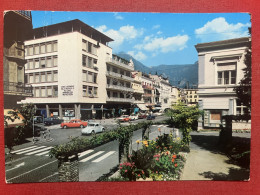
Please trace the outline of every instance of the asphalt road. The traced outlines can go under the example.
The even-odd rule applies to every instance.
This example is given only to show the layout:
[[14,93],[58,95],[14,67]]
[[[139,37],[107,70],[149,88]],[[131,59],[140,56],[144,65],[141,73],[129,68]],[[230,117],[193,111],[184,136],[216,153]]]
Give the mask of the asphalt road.
[[[7,183],[16,183],[39,182],[58,182],[58,161],[54,158],[50,158],[48,155],[48,150],[55,145],[65,143],[69,141],[73,137],[81,136],[81,129],[77,128],[73,129],[62,129],[57,126],[49,127],[51,134],[49,140],[48,134],[46,140],[42,138],[34,144],[30,142],[15,147],[13,153],[13,160],[11,161],[7,155],[6,158],[6,179]],[[119,163],[118,156],[118,141],[113,141],[93,149],[85,151],[79,156],[79,177],[80,181],[95,181],[103,175],[109,172],[111,168],[115,167]],[[161,133],[169,133],[171,129],[164,125],[153,125],[151,128],[150,139],[155,139],[160,134],[158,130],[159,126],[161,129]],[[139,130],[134,132],[132,141],[134,150],[141,146],[136,144],[136,140],[141,140],[141,130]],[[115,121],[111,120],[104,121],[100,121],[106,128],[108,130],[114,129],[117,125]],[[160,116],[155,121],[162,120],[165,118]],[[132,123],[137,123],[144,120],[137,120]],[[123,125],[129,125],[129,123],[123,123]],[[92,136],[85,136],[89,138]]]

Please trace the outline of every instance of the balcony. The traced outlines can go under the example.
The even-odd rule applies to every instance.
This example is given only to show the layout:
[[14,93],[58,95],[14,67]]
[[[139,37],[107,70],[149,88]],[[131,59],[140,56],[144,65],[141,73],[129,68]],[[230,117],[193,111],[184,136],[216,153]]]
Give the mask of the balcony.
[[125,87],[126,86],[117,85],[113,85],[107,84],[107,89],[111,89],[115,90],[124,91],[132,92],[135,91],[131,88]]
[[150,90],[154,90],[154,87],[146,85],[142,85],[143,88],[146,89]]
[[4,81],[4,94],[14,95],[31,96],[32,96],[32,86],[27,84],[21,83],[10,82]]
[[111,71],[107,71],[106,76],[118,78],[132,82],[135,80],[131,77],[117,73]]
[[9,48],[5,48],[4,51],[4,55],[9,58],[20,60],[24,61],[25,64],[26,60],[24,58],[24,49],[16,47],[10,47],[12,48],[7,49]]
[[109,102],[118,102],[129,103],[133,103],[134,99],[133,101],[133,98],[120,98],[116,97],[118,98],[114,97],[107,97],[106,101]]
[[129,71],[134,71],[134,67],[126,64],[124,63],[119,59],[119,60],[112,58],[107,58],[106,62],[107,60],[107,64],[108,63],[110,64]]

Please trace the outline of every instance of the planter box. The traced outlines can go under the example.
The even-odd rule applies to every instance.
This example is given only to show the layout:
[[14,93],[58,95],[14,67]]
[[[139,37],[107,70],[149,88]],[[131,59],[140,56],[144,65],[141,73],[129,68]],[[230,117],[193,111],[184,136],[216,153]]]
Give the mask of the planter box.
[[78,155],[73,155],[69,157],[63,157],[65,156],[58,157],[58,163],[59,181],[62,182],[75,182],[79,181],[79,166]]

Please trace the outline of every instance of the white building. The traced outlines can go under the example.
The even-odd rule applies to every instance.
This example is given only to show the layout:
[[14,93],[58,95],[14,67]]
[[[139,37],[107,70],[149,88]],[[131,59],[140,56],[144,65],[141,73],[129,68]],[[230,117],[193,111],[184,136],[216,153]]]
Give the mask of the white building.
[[37,114],[45,115],[47,117],[52,114],[63,118],[81,118],[85,119],[90,118],[94,115],[102,115],[104,111],[104,105],[107,101],[107,75],[107,64],[112,64],[116,66],[112,59],[112,49],[106,44],[113,40],[93,28],[78,20],[73,20],[66,22],[52,25],[39,28],[33,29],[33,39],[25,41],[25,45],[26,57],[27,63],[25,67],[25,74],[27,83],[33,85],[33,97],[27,98],[22,103],[30,102],[35,104],[37,108]]
[[244,59],[245,52],[248,47],[251,43],[251,37],[243,37],[245,38],[240,38],[221,41],[205,43],[198,44],[195,46],[198,52],[199,59],[198,64],[199,62],[199,80],[198,87],[199,103],[200,107],[204,110],[204,116],[202,120],[199,124],[199,129],[203,128],[214,127],[219,127],[221,122],[222,116],[229,114],[230,115],[236,115],[242,113],[245,108],[237,99],[236,94],[233,90],[235,86],[237,86],[244,75],[242,69],[245,68]]

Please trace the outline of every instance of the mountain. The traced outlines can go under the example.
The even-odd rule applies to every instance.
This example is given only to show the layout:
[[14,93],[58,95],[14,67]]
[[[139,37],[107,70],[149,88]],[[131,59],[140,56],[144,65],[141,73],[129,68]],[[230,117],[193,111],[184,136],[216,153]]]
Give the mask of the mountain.
[[135,70],[139,71],[144,72],[147,74],[151,73],[152,74],[164,75],[162,76],[167,77],[172,85],[175,86],[182,88],[197,88],[198,82],[198,62],[193,63],[195,64],[174,65],[161,65],[149,67],[146,66],[131,56],[131,55],[121,52],[115,55],[119,55],[118,56],[128,60],[132,59],[135,66]]

